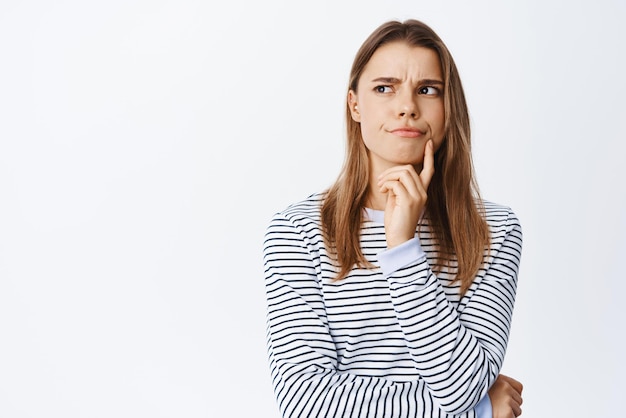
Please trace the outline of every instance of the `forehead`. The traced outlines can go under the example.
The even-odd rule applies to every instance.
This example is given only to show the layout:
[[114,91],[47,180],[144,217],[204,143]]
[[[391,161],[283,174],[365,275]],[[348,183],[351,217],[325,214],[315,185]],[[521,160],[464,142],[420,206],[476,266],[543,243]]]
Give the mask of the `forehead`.
[[417,46],[412,46],[407,43],[402,41],[398,41],[383,45],[376,50],[365,67],[361,78],[373,76],[392,76],[403,80],[408,79],[420,79],[424,78],[433,79],[442,79],[442,73],[440,60],[438,54],[433,50],[428,48]]

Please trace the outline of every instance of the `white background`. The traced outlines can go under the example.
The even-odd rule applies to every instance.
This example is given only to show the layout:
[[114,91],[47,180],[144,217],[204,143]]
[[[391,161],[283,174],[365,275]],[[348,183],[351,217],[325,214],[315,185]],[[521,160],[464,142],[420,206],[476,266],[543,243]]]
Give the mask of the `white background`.
[[266,359],[264,301],[261,254],[264,229],[273,213],[331,184],[344,156],[343,104],[349,68],[358,47],[370,32],[387,19],[419,18],[434,27],[454,54],[466,89],[473,124],[475,164],[484,198],[511,206],[522,220],[525,242],[511,341],[503,372],[524,382],[524,417],[608,417],[623,409],[625,365],[623,359],[626,231],[625,160],[626,121],[625,3],[620,1],[406,1],[386,2],[192,1],[1,1],[0,9],[0,417],[277,417]]

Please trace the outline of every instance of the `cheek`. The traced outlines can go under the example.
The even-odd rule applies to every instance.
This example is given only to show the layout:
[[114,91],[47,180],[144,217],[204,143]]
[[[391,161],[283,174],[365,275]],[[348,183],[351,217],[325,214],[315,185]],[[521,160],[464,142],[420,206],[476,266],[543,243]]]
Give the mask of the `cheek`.
[[445,116],[443,108],[442,109],[438,109],[432,114],[431,123],[431,127],[434,141],[435,151],[437,151],[440,147],[442,145],[445,132]]
[[431,127],[434,131],[433,133],[437,136],[443,136],[443,132],[445,125],[445,113],[443,107],[441,109],[437,108],[438,109],[433,109],[430,119],[431,123]]
[[360,126],[362,135],[364,140],[366,139],[367,135],[371,135],[373,132],[375,127],[374,118],[371,113],[368,109],[363,109],[360,114]]

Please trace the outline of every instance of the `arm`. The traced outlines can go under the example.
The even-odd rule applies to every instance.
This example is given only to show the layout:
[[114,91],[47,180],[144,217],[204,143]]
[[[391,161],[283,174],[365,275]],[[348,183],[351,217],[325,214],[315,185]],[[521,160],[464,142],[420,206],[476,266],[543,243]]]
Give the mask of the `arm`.
[[442,409],[451,414],[457,414],[472,408],[483,397],[498,375],[503,361],[507,343],[516,288],[518,268],[521,250],[521,229],[516,217],[509,211],[495,228],[489,265],[478,285],[474,286],[461,314],[447,299],[442,284],[429,267],[427,259],[419,247],[419,240],[414,238],[380,255],[379,259],[383,272],[387,275],[397,318],[404,333],[416,367],[428,386],[429,391]]
[[290,221],[281,216],[275,216],[267,230],[264,248],[265,280],[268,308],[268,347],[272,380],[280,411],[286,417],[325,416],[323,417],[344,416],[347,411],[354,411],[356,416],[376,416],[376,407],[380,400],[384,400],[393,389],[394,383],[384,379],[358,376],[337,372],[336,349],[329,332],[324,303],[316,270],[321,268],[313,247],[308,245],[308,238]]
[[[311,229],[307,226],[295,226],[294,222],[279,215],[273,219],[267,231],[264,252],[265,274],[268,308],[268,345],[273,386],[278,400],[279,407],[284,416],[343,416],[349,411],[359,417],[378,416],[382,409],[396,402],[405,411],[415,411],[432,410],[430,396],[408,399],[405,390],[417,388],[415,384],[402,385],[382,378],[358,376],[337,371],[336,350],[329,331],[325,307],[318,276],[322,266],[315,246],[310,240],[322,239],[302,232]],[[476,397],[466,405],[468,410],[482,397],[474,393],[469,395]],[[422,416],[414,412],[405,416]],[[438,395],[429,388],[431,394]]]
[[386,193],[385,232],[389,250],[378,255],[381,267],[388,280],[397,318],[404,333],[416,368],[425,381],[430,393],[445,412],[458,414],[475,406],[498,376],[505,354],[514,303],[521,250],[521,228],[515,215],[509,210],[503,224],[502,217],[495,214],[495,225],[489,225],[492,229],[491,253],[487,259],[487,271],[473,285],[466,303],[458,310],[448,301],[441,282],[433,273],[415,235],[418,214],[422,213],[426,203],[428,187],[434,173],[434,153],[432,141],[428,141],[425,147],[423,167],[419,175],[411,165],[391,167],[378,177],[379,193]]

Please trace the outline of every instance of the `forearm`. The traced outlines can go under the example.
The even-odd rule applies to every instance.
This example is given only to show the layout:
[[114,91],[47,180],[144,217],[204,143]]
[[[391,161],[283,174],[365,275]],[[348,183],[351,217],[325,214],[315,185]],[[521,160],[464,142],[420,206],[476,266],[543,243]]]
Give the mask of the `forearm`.
[[456,311],[449,303],[436,277],[429,270],[422,273],[426,277],[420,277],[420,273],[414,275],[412,280],[390,278],[390,288],[398,319],[417,370],[425,381],[432,396],[447,413],[456,414],[472,409],[486,393],[491,382],[497,374],[500,364],[495,361],[492,353],[480,344],[477,338],[462,325]]
[[357,411],[356,417],[378,417],[381,410],[396,408],[397,416],[413,417],[422,415],[417,413],[428,407],[423,401],[419,406],[410,400],[417,398],[419,384],[394,382],[381,377],[361,376],[339,371],[337,365],[337,353],[322,314],[312,309],[314,296],[309,292],[305,297],[291,285],[290,281],[275,274],[267,277],[266,282],[268,305],[268,348],[272,381],[280,410],[284,417],[320,416],[327,417],[348,415],[346,411]]
[[459,413],[473,408],[479,400],[483,398],[500,371],[507,345],[515,296],[520,247],[514,244],[521,236],[518,223],[514,222],[503,240],[501,236],[497,251],[493,251],[489,269],[476,279],[465,302],[459,310],[448,300],[440,280],[432,272],[416,238],[379,256],[382,270],[387,277],[395,311],[417,370],[425,381],[432,396],[447,413]]
[[[438,415],[446,402],[449,410],[466,411],[459,416],[475,417],[472,409],[486,393],[487,385],[480,378],[489,379],[489,354],[505,348],[508,327],[499,307],[487,317],[481,317],[482,303],[493,304],[493,288],[500,293],[503,284],[476,281],[459,307],[457,313],[456,302],[448,303],[439,281],[426,265],[426,274],[417,273],[419,262],[410,265],[416,268],[397,268],[391,278],[373,272],[359,278],[366,290],[358,290],[358,281],[341,285],[329,284],[319,266],[315,230],[305,236],[287,220],[278,218],[269,230],[265,245],[265,277],[268,305],[268,343],[273,386],[281,409],[285,416],[342,416],[349,411],[354,416],[380,416],[382,410],[386,414],[409,417]],[[454,347],[439,349],[434,344],[447,338]],[[500,321],[507,332],[493,332],[493,324]],[[461,329],[451,339],[446,332],[449,327]],[[473,362],[469,367],[465,362],[467,348]],[[482,358],[475,351],[487,350]],[[427,312],[419,311],[421,305],[428,307]],[[378,339],[381,344],[372,345],[373,338]],[[429,352],[436,354],[436,359],[429,358]],[[472,367],[479,367],[479,372],[472,372]],[[468,337],[477,340],[476,346]]]

